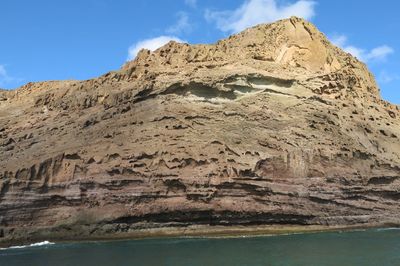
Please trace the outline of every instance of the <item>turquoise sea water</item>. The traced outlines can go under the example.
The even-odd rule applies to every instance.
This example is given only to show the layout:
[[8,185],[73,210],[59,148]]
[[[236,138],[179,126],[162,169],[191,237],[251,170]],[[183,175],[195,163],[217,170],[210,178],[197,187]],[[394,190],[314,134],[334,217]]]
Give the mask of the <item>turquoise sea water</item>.
[[156,239],[104,242],[76,243],[45,245],[25,248],[0,250],[0,265],[14,266],[40,266],[53,265],[57,266],[72,265],[98,266],[109,265],[115,266],[124,265],[188,265],[192,266],[201,265],[316,265],[400,265],[400,230],[394,229],[376,229],[364,231],[316,233],[255,237],[219,238],[190,238]]

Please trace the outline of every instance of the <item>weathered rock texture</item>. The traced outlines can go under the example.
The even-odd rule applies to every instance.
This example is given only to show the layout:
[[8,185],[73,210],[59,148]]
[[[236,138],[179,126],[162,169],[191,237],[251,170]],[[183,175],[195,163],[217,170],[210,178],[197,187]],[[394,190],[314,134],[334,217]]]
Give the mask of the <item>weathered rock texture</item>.
[[171,42],[155,51],[142,50],[135,59],[121,69],[88,81],[59,81],[30,83],[14,91],[0,91],[0,238],[2,242],[53,236],[75,238],[107,235],[147,228],[195,225],[281,224],[312,225],[400,224],[400,128],[398,107],[381,100],[376,82],[364,64],[331,44],[313,25],[295,17],[275,23],[256,26],[211,45],[191,45]]

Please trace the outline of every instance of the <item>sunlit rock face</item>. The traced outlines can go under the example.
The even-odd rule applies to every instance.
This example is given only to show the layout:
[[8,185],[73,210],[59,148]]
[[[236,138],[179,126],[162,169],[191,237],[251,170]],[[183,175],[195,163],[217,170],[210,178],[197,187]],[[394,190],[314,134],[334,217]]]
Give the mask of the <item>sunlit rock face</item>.
[[399,111],[397,107],[381,100],[375,81],[365,65],[333,45],[311,24],[299,18],[291,18],[271,24],[259,25],[211,45],[191,45],[171,42],[155,51],[142,50],[134,60],[124,65],[121,69],[88,81],[54,81],[28,84],[14,91],[0,91],[0,242],[9,242],[32,239],[108,237],[145,229],[198,225],[243,225],[256,224],[329,225],[335,226],[400,224],[400,212],[400,142]]

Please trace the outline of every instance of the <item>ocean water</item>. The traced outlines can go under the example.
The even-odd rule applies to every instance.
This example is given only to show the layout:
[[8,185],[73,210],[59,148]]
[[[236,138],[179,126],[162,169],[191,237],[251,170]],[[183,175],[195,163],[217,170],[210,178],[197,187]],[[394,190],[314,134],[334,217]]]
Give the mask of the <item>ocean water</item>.
[[82,265],[87,266],[152,265],[169,265],[173,266],[186,265],[192,266],[201,265],[291,265],[360,265],[364,266],[373,265],[400,265],[400,230],[394,229],[376,229],[363,231],[343,232],[311,233],[274,236],[221,238],[178,238],[134,240],[125,241],[54,244],[47,242],[25,247],[5,249],[0,250],[0,266],[44,266],[48,265],[63,266],[69,265],[74,266]]

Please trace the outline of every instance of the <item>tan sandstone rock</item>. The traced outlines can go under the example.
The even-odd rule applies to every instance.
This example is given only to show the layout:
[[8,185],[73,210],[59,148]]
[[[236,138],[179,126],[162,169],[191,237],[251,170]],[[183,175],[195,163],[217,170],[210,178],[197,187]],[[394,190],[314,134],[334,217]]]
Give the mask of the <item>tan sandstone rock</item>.
[[198,225],[247,225],[256,224],[327,225],[334,226],[399,224],[400,174],[400,128],[398,107],[382,100],[374,78],[363,63],[333,45],[309,22],[295,17],[270,24],[259,25],[211,45],[193,45],[171,42],[153,52],[142,50],[136,59],[125,64],[121,69],[91,80],[30,83],[14,91],[0,91],[0,241],[4,243],[47,238],[84,238],[105,237],[147,228]]

